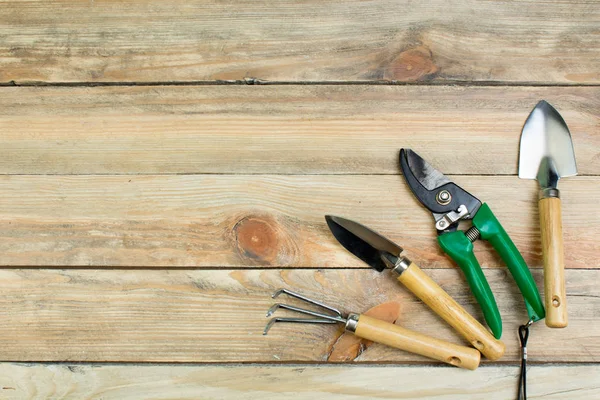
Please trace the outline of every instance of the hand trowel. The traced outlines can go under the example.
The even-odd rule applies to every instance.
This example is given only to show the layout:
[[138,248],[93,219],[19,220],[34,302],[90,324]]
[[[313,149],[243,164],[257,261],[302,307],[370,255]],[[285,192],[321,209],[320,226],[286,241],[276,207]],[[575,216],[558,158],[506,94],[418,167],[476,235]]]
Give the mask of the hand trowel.
[[553,328],[561,328],[566,327],[568,322],[564,273],[564,259],[560,193],[557,186],[560,178],[577,175],[577,170],[572,140],[568,127],[558,111],[543,99],[535,107],[527,119],[522,130],[520,145],[519,170],[519,177],[525,179],[537,179],[540,185],[539,208],[544,269],[545,302],[546,308],[546,325]]

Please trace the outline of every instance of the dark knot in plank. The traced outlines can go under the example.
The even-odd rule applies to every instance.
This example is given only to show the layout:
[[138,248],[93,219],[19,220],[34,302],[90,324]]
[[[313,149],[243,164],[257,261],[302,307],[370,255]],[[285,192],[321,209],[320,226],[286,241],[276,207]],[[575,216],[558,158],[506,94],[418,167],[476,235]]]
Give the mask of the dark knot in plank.
[[275,264],[281,247],[285,247],[285,241],[279,225],[275,219],[269,216],[247,216],[240,220],[233,228],[237,243],[238,250],[241,256],[264,264]]
[[402,52],[389,63],[385,69],[384,75],[384,79],[408,82],[413,81],[424,80],[433,78],[438,71],[438,67],[434,63],[431,50],[425,46],[413,47]]

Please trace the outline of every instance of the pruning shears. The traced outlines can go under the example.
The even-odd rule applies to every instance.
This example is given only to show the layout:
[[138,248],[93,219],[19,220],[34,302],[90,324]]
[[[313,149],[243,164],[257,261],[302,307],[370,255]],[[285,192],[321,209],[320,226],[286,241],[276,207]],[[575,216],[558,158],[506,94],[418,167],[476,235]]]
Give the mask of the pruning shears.
[[[438,242],[442,249],[457,263],[464,273],[474,295],[482,310],[487,324],[496,338],[500,338],[502,334],[502,320],[494,296],[473,251],[473,242],[479,239],[488,240],[504,261],[523,295],[530,322],[535,322],[545,317],[545,310],[532,275],[521,254],[487,204],[482,202],[453,182],[440,172],[435,169],[411,149],[400,149],[400,164],[405,179],[414,195],[433,215],[438,236]],[[466,231],[458,230],[459,221],[472,220],[472,226]]]

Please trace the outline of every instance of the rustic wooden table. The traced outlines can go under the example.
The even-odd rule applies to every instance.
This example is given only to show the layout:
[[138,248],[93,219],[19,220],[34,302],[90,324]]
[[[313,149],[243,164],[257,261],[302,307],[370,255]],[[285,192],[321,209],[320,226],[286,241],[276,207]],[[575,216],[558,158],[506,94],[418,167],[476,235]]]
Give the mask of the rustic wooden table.
[[431,216],[414,200],[398,171],[398,148],[411,147],[490,205],[514,239],[542,289],[541,256],[535,182],[517,179],[518,142],[522,124],[537,100],[546,99],[560,110],[572,130],[580,176],[561,181],[570,325],[566,330],[551,330],[540,324],[533,328],[529,346],[529,398],[566,399],[600,399],[600,207],[600,7],[597,1],[332,1],[61,1],[0,1],[0,272],[0,398],[5,399],[283,399],[510,399],[516,396],[519,356],[517,327],[527,316],[519,293],[498,256],[483,242],[475,246],[503,314],[507,352],[499,363],[486,362],[473,373],[378,345],[369,346],[352,363],[334,364],[324,362],[341,332],[333,326],[277,326],[269,336],[261,336],[271,292],[280,287],[293,288],[351,311],[363,311],[390,300],[401,304],[398,324],[458,343],[464,342],[444,323],[395,281],[368,269],[339,246],[328,231],[323,216],[328,213],[346,216],[371,226],[405,247],[407,254],[475,316],[483,319],[460,271],[438,248]]

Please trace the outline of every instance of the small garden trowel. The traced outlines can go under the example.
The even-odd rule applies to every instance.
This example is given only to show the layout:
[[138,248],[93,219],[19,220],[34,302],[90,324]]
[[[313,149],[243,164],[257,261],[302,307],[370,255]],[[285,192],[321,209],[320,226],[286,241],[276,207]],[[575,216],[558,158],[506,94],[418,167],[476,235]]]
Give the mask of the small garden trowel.
[[445,291],[412,261],[402,255],[403,250],[400,246],[360,223],[340,217],[328,215],[326,221],[332,233],[339,243],[351,253],[376,270],[382,272],[387,269],[392,270],[396,276],[397,280],[426,304],[470,343],[490,360],[494,361],[499,359],[505,352],[505,344],[497,339],[462,307]]
[[561,212],[561,203],[557,186],[559,178],[577,175],[577,170],[572,139],[568,128],[560,113],[544,100],[538,103],[530,114],[523,127],[520,142],[519,177],[525,179],[537,179],[540,185],[539,207],[544,268],[545,303],[546,309],[546,325],[553,328],[562,328],[567,326],[566,292],[564,274],[564,257]]

